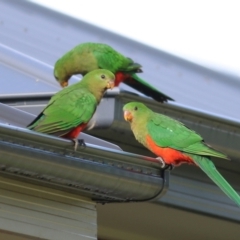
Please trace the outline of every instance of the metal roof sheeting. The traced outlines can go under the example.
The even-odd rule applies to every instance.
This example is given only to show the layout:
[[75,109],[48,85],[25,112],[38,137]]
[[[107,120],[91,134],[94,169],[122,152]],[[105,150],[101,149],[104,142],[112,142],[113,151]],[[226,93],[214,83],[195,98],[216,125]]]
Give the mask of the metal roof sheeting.
[[[0,38],[1,43],[52,66],[60,56],[78,44],[85,41],[101,42],[109,44],[127,56],[142,64],[144,73],[139,75],[148,81],[163,92],[175,99],[178,103],[217,114],[224,115],[234,118],[239,119],[240,115],[239,107],[240,103],[240,81],[238,76],[233,76],[221,73],[202,67],[198,65],[164,52],[120,36],[81,21],[45,8],[29,2],[14,0],[10,1],[6,0],[0,0],[1,11]],[[122,84],[121,87],[126,90],[131,90]],[[22,88],[18,84],[17,88]]]
[[[0,6],[2,12],[0,26],[0,38],[1,46],[0,63],[5,74],[3,79],[6,83],[6,91],[1,89],[1,101],[18,108],[36,114],[45,106],[52,93],[60,89],[53,77],[52,67],[58,57],[79,43],[87,41],[103,42],[107,43],[144,66],[144,73],[140,75],[162,91],[175,99],[177,101],[162,105],[147,98],[141,98],[137,95],[129,94],[119,90],[109,91],[99,107],[95,116],[95,128],[111,127],[103,131],[93,129],[90,133],[112,142],[118,145],[125,150],[145,155],[152,155],[134,140],[129,128],[122,118],[122,107],[125,102],[135,100],[144,102],[154,110],[178,119],[201,134],[207,142],[227,153],[233,158],[233,162],[216,161],[216,165],[236,190],[240,190],[238,178],[240,173],[239,162],[240,137],[239,130],[239,90],[240,82],[238,77],[223,74],[197,65],[163,52],[111,33],[83,22],[25,1],[13,1],[0,0]],[[239,209],[203,174],[197,168],[186,166],[172,170],[169,191],[160,202],[182,208],[202,212],[229,219],[239,221]],[[122,84],[121,88],[125,90],[131,90]],[[25,81],[30,83],[27,91]],[[66,140],[58,140],[57,141],[65,144]],[[14,76],[18,76],[19,81],[17,82]],[[73,81],[79,79],[75,77]],[[111,107],[111,111],[106,112]]]

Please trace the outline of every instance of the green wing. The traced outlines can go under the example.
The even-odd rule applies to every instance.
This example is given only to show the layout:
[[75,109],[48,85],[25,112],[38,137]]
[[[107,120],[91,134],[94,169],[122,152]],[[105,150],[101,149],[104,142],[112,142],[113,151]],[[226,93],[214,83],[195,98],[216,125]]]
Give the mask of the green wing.
[[103,44],[99,44],[94,47],[92,52],[97,60],[99,67],[103,69],[107,69],[115,73],[118,71],[129,72],[133,72],[141,67],[141,65],[134,63],[131,59],[124,56],[118,52],[116,51],[111,47],[107,45]]
[[155,113],[153,113],[151,119],[148,123],[147,128],[149,133],[151,137],[158,146],[163,147],[167,147],[175,149],[184,152],[199,155],[209,156],[213,156],[228,159],[225,155],[217,151],[206,145],[203,141],[202,137],[193,131],[187,128],[185,125],[178,121],[163,115]]
[[94,96],[85,89],[75,89],[68,87],[65,91],[61,91],[60,94],[56,94],[50,101],[48,105],[38,117],[27,128],[40,132],[48,134],[52,134],[60,136],[65,134],[82,123],[86,123],[90,120],[96,109],[97,102]]

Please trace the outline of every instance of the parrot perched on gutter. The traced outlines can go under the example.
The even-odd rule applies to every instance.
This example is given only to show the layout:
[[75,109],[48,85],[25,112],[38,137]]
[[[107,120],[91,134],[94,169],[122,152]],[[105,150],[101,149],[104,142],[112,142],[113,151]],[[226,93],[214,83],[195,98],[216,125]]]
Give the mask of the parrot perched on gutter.
[[90,71],[97,69],[106,69],[114,73],[116,78],[115,81],[115,86],[118,86],[122,82],[142,93],[160,102],[164,102],[168,100],[173,100],[173,99],[162,93],[148,83],[137,76],[136,73],[142,72],[141,65],[132,61],[131,59],[124,56],[115,50],[111,47],[105,44],[97,43],[91,43],[87,43],[79,44],[56,61],[54,68],[54,75],[56,79],[60,84],[63,88],[68,85],[68,81],[71,76],[75,74],[82,74],[83,76]]
[[[113,73],[104,69],[97,69],[86,74],[81,81],[59,91],[51,98],[48,104],[44,109],[26,128],[39,132],[57,136],[74,140],[76,150],[78,143],[77,138],[81,131],[83,131],[92,117],[103,95],[107,89],[114,87],[114,83],[115,77]],[[81,144],[85,145],[84,141],[80,140]]]
[[220,174],[211,160],[210,157],[216,157],[224,159],[229,159],[226,155],[217,151],[205,144],[201,136],[186,127],[180,122],[164,115],[153,112],[143,104],[138,102],[130,102],[123,107],[124,115],[125,120],[129,122],[135,138],[148,149],[158,156],[158,160],[164,165],[178,166],[184,163],[193,164],[199,167],[217,184],[222,191],[240,207],[240,197],[238,194]]

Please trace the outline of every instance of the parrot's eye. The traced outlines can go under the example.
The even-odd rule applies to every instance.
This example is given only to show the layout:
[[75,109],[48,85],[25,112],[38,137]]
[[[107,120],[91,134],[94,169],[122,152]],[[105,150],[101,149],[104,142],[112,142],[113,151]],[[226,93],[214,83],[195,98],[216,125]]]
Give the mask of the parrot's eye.
[[105,75],[101,75],[101,78],[104,79],[105,79]]
[[137,111],[138,109],[139,108],[135,107],[134,110]]

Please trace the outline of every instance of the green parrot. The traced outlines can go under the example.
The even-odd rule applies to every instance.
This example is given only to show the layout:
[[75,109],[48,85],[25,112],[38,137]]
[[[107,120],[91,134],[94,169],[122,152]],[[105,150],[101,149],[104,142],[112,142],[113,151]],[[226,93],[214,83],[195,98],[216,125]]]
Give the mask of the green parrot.
[[[63,89],[55,94],[50,100],[48,104],[44,109],[26,128],[39,132],[57,136],[74,140],[76,150],[78,143],[77,138],[81,131],[83,131],[92,117],[103,95],[107,89],[114,87],[114,83],[115,77],[113,73],[105,69],[97,69],[86,74],[81,81]],[[80,140],[81,145],[85,145],[84,141]]]
[[141,65],[126,57],[116,51],[111,47],[105,44],[97,43],[83,43],[78,45],[64,55],[56,61],[54,68],[54,75],[56,79],[60,84],[63,88],[68,85],[68,81],[71,76],[75,74],[82,74],[83,76],[90,71],[97,69],[107,69],[115,74],[115,86],[117,86],[122,82],[146,95],[151,97],[157,101],[162,102],[173,99],[162,93],[148,83],[141,79],[135,74],[142,72]]
[[143,104],[138,102],[130,102],[123,107],[124,115],[125,120],[129,122],[135,138],[148,149],[158,156],[158,159],[162,164],[164,168],[166,164],[172,166],[178,166],[184,163],[193,164],[199,167],[219,186],[222,191],[240,207],[240,197],[238,194],[220,174],[213,163],[210,159],[211,156],[225,159],[229,158],[225,155],[217,151],[205,144],[201,136],[186,127],[180,122],[164,115],[153,112]]

